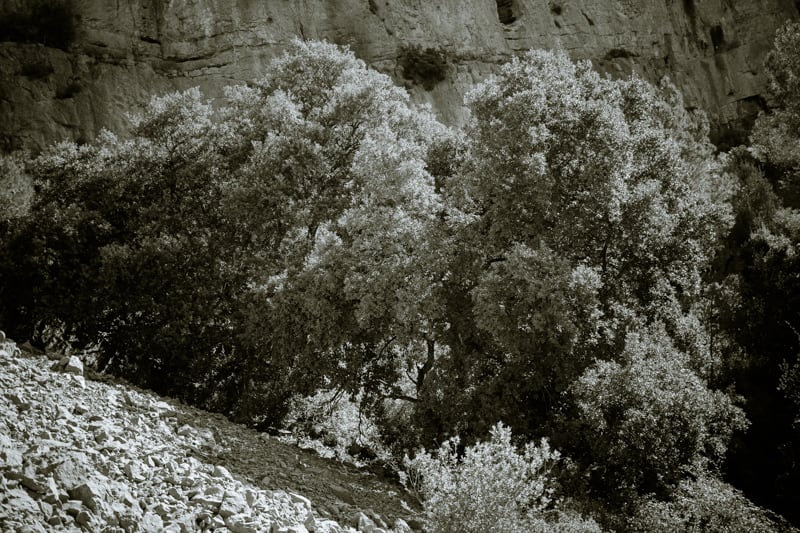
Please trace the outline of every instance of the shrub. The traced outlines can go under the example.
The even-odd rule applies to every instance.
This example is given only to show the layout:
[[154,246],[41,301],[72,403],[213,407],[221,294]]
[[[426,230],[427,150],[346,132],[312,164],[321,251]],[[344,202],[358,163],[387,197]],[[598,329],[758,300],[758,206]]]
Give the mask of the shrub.
[[572,388],[577,407],[571,439],[578,444],[576,457],[584,462],[583,467],[589,471],[592,484],[601,498],[615,505],[626,506],[642,494],[654,494],[662,498],[667,497],[678,483],[691,472],[702,471],[708,464],[718,465],[724,457],[732,432],[746,427],[744,415],[725,394],[711,390],[688,366],[687,357],[676,350],[662,332],[658,334],[630,334],[626,342],[623,362],[604,361],[587,370]]
[[33,185],[30,178],[24,173],[22,157],[16,155],[2,155],[0,159],[0,224],[24,215],[28,212],[34,194]]
[[404,47],[401,52],[399,62],[402,70],[402,74],[405,79],[413,81],[416,84],[421,84],[426,90],[430,91],[440,82],[445,80],[447,71],[447,60],[443,51],[431,48],[423,48],[418,45]]
[[530,532],[542,521],[543,513],[553,505],[552,493],[548,471],[560,456],[543,440],[539,446],[529,443],[520,454],[511,441],[511,430],[500,423],[492,428],[489,442],[480,442],[465,449],[462,457],[459,453],[459,438],[453,438],[447,441],[433,454],[422,452],[412,459],[406,459],[409,480],[423,500],[431,530],[439,533]]
[[681,483],[670,501],[646,500],[639,506],[635,514],[624,529],[633,533],[669,533],[679,531],[702,531],[710,533],[721,533],[745,531],[763,532],[767,531],[780,532],[796,531],[783,521],[776,521],[771,514],[748,501],[738,490],[723,482],[706,475],[702,475],[694,480],[686,480]]
[[368,458],[388,459],[388,453],[382,442],[378,427],[360,410],[358,399],[351,399],[339,391],[321,390],[311,396],[297,397],[293,400],[291,411],[284,422],[291,428],[295,438],[301,446],[315,449],[320,455],[358,463]]

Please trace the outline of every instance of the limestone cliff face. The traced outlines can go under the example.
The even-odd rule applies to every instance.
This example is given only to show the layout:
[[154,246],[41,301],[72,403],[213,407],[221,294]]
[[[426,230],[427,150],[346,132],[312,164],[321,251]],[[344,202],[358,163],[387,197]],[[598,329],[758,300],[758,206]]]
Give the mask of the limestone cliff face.
[[[199,85],[210,98],[220,97],[223,86],[263,75],[270,59],[280,52],[292,38],[323,39],[350,46],[358,56],[407,87],[416,101],[431,103],[443,121],[456,125],[463,124],[467,116],[461,100],[467,90],[515,53],[532,48],[565,48],[573,58],[590,58],[598,70],[618,76],[636,72],[653,82],[667,73],[683,91],[688,105],[706,109],[718,134],[748,123],[763,105],[764,80],[762,63],[778,26],[798,16],[798,2],[791,0],[188,0],[73,0],[77,35],[68,52],[35,44],[0,43],[0,149],[23,147],[37,149],[59,139],[90,139],[102,128],[125,129],[125,112],[136,111],[152,94]],[[428,88],[404,78],[403,51],[415,46],[435,50],[446,62],[446,78]],[[15,11],[24,0],[0,0],[0,15]]]

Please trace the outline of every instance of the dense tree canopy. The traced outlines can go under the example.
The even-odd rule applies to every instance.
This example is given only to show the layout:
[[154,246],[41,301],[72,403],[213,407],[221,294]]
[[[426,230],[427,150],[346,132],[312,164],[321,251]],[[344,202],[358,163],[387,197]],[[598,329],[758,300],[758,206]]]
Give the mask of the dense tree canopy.
[[[768,519],[718,480],[732,439],[736,453],[755,445],[740,435],[749,426],[736,393],[745,394],[751,419],[758,394],[770,386],[792,418],[799,412],[797,350],[797,214],[789,207],[790,187],[772,187],[796,179],[797,27],[787,28],[770,60],[775,109],[758,121],[751,150],[718,157],[710,144],[704,116],[686,111],[679,93],[667,80],[657,88],[638,78],[611,80],[561,52],[529,52],[506,63],[467,97],[472,120],[462,132],[438,124],[429,108],[411,106],[408,94],[348,52],[328,43],[294,42],[261,79],[230,88],[216,109],[196,89],[154,98],[123,135],[104,132],[91,144],[62,143],[33,159],[3,159],[0,164],[14,193],[0,198],[15,209],[0,220],[0,322],[13,336],[45,339],[55,331],[75,344],[97,345],[97,367],[264,429],[279,426],[294,405],[315,406],[350,395],[348,417],[371,416],[370,427],[398,457],[420,445],[441,448],[438,458],[423,452],[415,462],[438,469],[420,484],[432,495],[431,518],[463,531],[461,506],[476,507],[469,490],[444,495],[452,476],[475,471],[493,487],[482,501],[498,503],[509,479],[488,471],[495,461],[527,465],[512,512],[544,530],[597,531],[601,525],[638,531],[650,518],[666,525],[688,523],[681,512],[718,501],[733,502],[731,513],[708,513],[709,524],[761,524]],[[546,439],[564,455],[562,460],[544,444],[517,454],[510,430],[522,440]],[[797,438],[782,418],[787,457],[795,457]],[[744,379],[754,368],[768,377]]]
[[759,118],[754,128],[752,138],[752,148],[757,158],[766,163],[768,172],[789,205],[793,207],[800,207],[800,130],[800,56],[797,52],[800,46],[800,23],[788,23],[777,32],[773,50],[769,55],[766,62],[769,83],[770,111]]
[[758,503],[768,505],[798,523],[800,515],[797,511],[800,500],[800,433],[798,429],[798,356],[800,352],[800,286],[798,282],[800,231],[798,172],[800,168],[800,137],[798,131],[800,112],[800,23],[789,23],[776,34],[774,49],[767,58],[766,67],[769,83],[769,109],[756,120],[749,147],[741,147],[730,154],[727,166],[730,174],[739,181],[739,189],[733,200],[736,222],[726,240],[727,247],[719,258],[717,319],[721,331],[734,341],[733,367],[729,378],[746,400],[745,409],[752,423],[748,432],[735,440],[728,466],[728,477]]
[[477,428],[498,416],[519,430],[536,433],[566,399],[568,386],[596,360],[621,360],[628,330],[662,324],[686,359],[687,371],[708,373],[714,358],[695,308],[703,302],[702,274],[713,255],[716,238],[732,221],[715,161],[702,159],[711,153],[702,129],[680,106],[661,97],[655,89],[640,80],[614,81],[598,76],[587,63],[574,64],[563,54],[533,52],[502,67],[498,75],[477,88],[469,98],[474,120],[468,131],[457,177],[447,181],[446,198],[454,199],[453,209],[461,213],[447,287],[451,324],[444,336],[449,347],[441,362],[440,383],[431,392],[446,390],[438,411],[451,418],[438,423]]

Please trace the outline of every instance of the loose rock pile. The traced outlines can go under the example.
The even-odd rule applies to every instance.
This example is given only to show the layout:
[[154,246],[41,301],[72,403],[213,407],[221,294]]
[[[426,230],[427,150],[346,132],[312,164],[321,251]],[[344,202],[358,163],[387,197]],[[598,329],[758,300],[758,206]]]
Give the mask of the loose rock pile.
[[[52,363],[45,357],[25,353],[0,333],[0,448],[0,531],[35,532],[52,530],[126,532],[149,531],[183,532],[212,530],[238,533],[387,532],[380,517],[357,513],[351,526],[343,526],[333,520],[320,518],[309,499],[293,491],[259,488],[253,481],[231,473],[219,458],[231,453],[222,430],[193,425],[195,414],[187,407],[116,384],[106,384],[84,378],[82,362],[76,356],[62,358]],[[391,531],[406,533],[413,530],[399,518]]]

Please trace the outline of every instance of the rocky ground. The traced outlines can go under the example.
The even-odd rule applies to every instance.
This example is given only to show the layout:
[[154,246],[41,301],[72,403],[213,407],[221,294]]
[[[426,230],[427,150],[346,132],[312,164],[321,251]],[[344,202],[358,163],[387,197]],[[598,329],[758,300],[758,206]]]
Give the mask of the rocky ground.
[[405,533],[421,528],[412,500],[402,488],[361,470],[329,460],[227,421],[224,417],[204,412],[117,382],[89,379],[79,358],[39,354],[6,340],[0,331],[0,531],[97,531],[120,532],[159,531],[213,531],[289,533],[324,532]]

